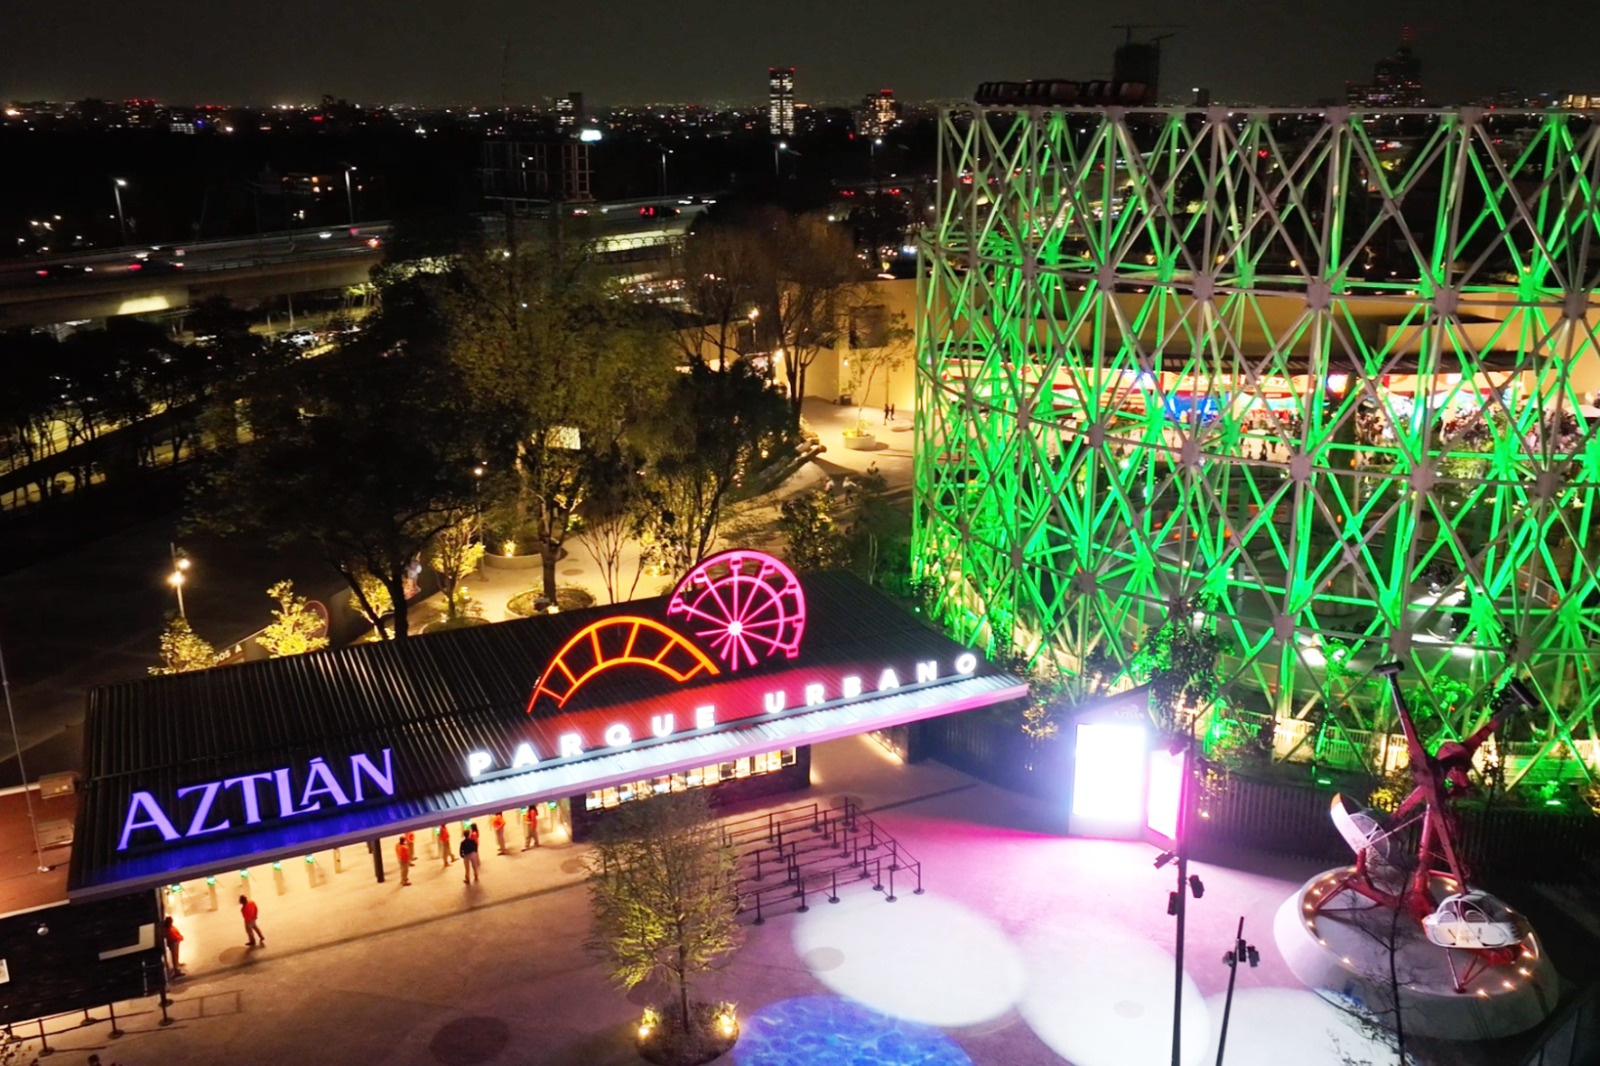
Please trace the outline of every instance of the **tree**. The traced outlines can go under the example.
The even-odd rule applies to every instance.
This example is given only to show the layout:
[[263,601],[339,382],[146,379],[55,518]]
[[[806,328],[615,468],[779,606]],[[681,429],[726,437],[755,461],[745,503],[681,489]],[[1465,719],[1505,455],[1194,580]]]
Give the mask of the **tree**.
[[911,354],[914,332],[907,324],[904,313],[896,312],[890,317],[882,307],[865,307],[858,310],[856,317],[850,324],[850,367],[849,386],[857,401],[856,434],[865,433],[865,411],[873,383],[879,373],[886,375],[902,368]]
[[557,232],[519,247],[464,255],[459,270],[448,278],[447,301],[451,354],[462,374],[474,409],[501,433],[491,446],[513,473],[512,510],[528,530],[513,539],[534,539],[541,554],[544,594],[554,601],[557,561],[587,494],[622,450],[631,429],[658,413],[672,375],[672,364],[661,322],[630,301],[598,267],[586,245]]
[[696,228],[686,243],[682,273],[684,280],[683,297],[693,318],[690,324],[673,332],[691,364],[702,363],[714,352],[719,371],[745,354],[749,342],[753,341],[763,278],[767,270],[766,249],[745,230],[714,221]]
[[463,405],[464,390],[454,367],[444,356],[443,329],[424,291],[413,282],[393,286],[371,328],[347,348],[255,380],[247,406],[249,440],[224,454],[191,502],[194,521],[218,534],[261,533],[272,543],[307,542],[316,546],[330,566],[343,577],[366,616],[377,625],[383,615],[361,587],[366,574],[379,581],[393,604],[393,629],[378,628],[384,636],[402,640],[408,635],[407,582],[434,537],[472,512],[475,502],[473,468],[482,443],[474,432],[484,421]]
[[787,560],[798,571],[835,568],[844,565],[848,557],[844,536],[834,521],[834,502],[831,496],[819,489],[795,494],[782,502],[777,527],[788,543]]
[[624,462],[618,457],[619,467],[601,480],[588,499],[578,539],[600,570],[609,600],[613,604],[633,597],[644,569],[645,553],[641,544],[631,581],[623,589],[622,556],[625,548],[640,541],[656,503],[645,482],[642,460]]
[[788,423],[784,402],[748,362],[736,361],[717,369],[696,361],[675,383],[670,400],[649,439],[654,453],[647,469],[648,487],[655,498],[651,530],[684,570],[698,564],[713,549],[729,495],[783,439]]
[[741,944],[742,930],[737,922],[736,851],[711,819],[703,791],[668,794],[622,805],[597,834],[590,885],[593,911],[591,949],[607,960],[611,978],[627,990],[655,977],[674,989],[682,1032],[691,1031],[690,994],[694,978]]
[[160,638],[160,649],[161,665],[149,667],[149,672],[154,675],[166,675],[206,669],[219,664],[223,658],[211,644],[196,634],[185,617],[178,615],[169,619],[167,626]]
[[429,560],[431,567],[441,576],[441,590],[446,596],[446,619],[453,622],[458,619],[466,606],[466,591],[463,583],[467,575],[476,570],[487,548],[478,538],[477,521],[469,516],[445,528],[435,536]]
[[868,302],[865,265],[856,253],[848,230],[812,217],[795,217],[779,210],[761,212],[748,223],[766,249],[765,266],[758,277],[760,324],[781,354],[781,364],[788,393],[792,426],[798,430],[808,371],[822,350],[837,347],[854,313]]
[[1224,644],[1215,632],[1212,620],[1218,610],[1209,595],[1203,593],[1190,600],[1179,600],[1161,625],[1148,634],[1144,646],[1139,649],[1130,665],[1134,675],[1148,681],[1151,701],[1163,729],[1174,734],[1189,734],[1198,715],[1214,703],[1219,688],[1218,663]]
[[274,583],[266,593],[280,605],[273,613],[274,620],[257,638],[257,643],[268,651],[271,657],[282,657],[318,650],[328,645],[325,619],[309,608],[308,597],[294,593],[292,580],[285,580]]

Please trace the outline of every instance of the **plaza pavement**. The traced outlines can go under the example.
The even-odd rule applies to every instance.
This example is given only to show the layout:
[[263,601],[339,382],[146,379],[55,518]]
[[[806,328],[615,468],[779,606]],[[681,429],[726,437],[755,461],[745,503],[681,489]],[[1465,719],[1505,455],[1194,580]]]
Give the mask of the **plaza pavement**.
[[[813,896],[809,913],[775,913],[700,987],[699,996],[737,1002],[745,1034],[726,1062],[746,1066],[1036,1066],[1153,1066],[1169,1062],[1172,921],[1165,913],[1172,868],[1157,872],[1146,844],[1065,838],[1062,812],[934,763],[907,766],[860,736],[816,748],[810,792],[783,797],[781,806],[853,797],[924,866],[925,895],[900,879],[894,904],[862,882],[843,889],[837,906]],[[389,878],[379,885],[364,848],[248,871],[268,946],[247,950],[236,902],[243,881],[233,872],[166,897],[181,931],[188,976],[173,986],[172,1026],[163,1028],[153,999],[122,1005],[117,1014],[127,1035],[111,1042],[104,1022],[55,1035],[56,1063],[83,1064],[92,1051],[121,1066],[319,1064],[620,1066],[638,1062],[629,1035],[651,993],[616,991],[583,945],[589,919],[582,846],[564,843],[500,857],[486,828],[482,883],[468,888],[426,842],[411,887],[400,887],[390,841],[384,842]],[[1240,972],[1228,1044],[1231,1066],[1342,1066],[1368,1039],[1346,1017],[1298,987],[1271,944],[1271,914],[1312,866],[1261,857],[1246,872],[1194,863],[1207,891],[1191,908],[1185,1006],[1186,1066],[1211,1063],[1227,971],[1219,962],[1241,914],[1263,964]]]

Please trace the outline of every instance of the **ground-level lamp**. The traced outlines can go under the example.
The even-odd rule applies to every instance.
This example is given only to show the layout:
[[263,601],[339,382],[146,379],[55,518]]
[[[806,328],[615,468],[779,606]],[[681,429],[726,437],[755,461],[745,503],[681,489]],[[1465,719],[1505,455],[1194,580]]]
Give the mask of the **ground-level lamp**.
[[186,575],[191,565],[191,561],[184,550],[177,548],[175,544],[168,543],[172,561],[172,569],[167,578],[167,582],[174,590],[176,594],[179,613],[180,617],[186,619],[186,614],[183,596],[183,587],[186,581]]
[[1222,1066],[1230,1014],[1238,966],[1243,963],[1254,969],[1259,963],[1259,952],[1255,946],[1247,943],[1243,937],[1244,919],[1242,915],[1239,920],[1233,949],[1224,954],[1222,961],[1230,969],[1230,973],[1225,1000],[1224,1012],[1221,1024],[1216,1062],[1216,1066]]

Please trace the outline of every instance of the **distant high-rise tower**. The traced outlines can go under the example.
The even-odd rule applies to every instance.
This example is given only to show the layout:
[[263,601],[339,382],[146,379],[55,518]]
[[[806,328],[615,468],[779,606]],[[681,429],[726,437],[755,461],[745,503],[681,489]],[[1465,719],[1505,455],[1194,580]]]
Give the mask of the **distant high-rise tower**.
[[1420,60],[1407,44],[1402,44],[1394,53],[1375,62],[1372,82],[1368,84],[1347,83],[1347,102],[1353,106],[1367,108],[1420,108],[1425,106]]
[[582,124],[585,119],[583,93],[578,91],[572,91],[565,95],[557,98],[555,102],[555,111],[557,118],[557,127],[563,129],[577,126]]
[[881,136],[899,123],[899,108],[892,89],[880,89],[876,94],[870,94],[864,99],[860,128],[863,135],[876,137]]
[[770,67],[769,72],[769,129],[773,136],[787,136],[795,133],[794,103],[794,67]]
[[1113,82],[1144,84],[1146,88],[1145,99],[1152,102],[1158,100],[1161,55],[1160,40],[1169,35],[1150,41],[1136,41],[1132,39],[1132,30],[1128,29],[1128,38],[1114,50],[1112,76]]

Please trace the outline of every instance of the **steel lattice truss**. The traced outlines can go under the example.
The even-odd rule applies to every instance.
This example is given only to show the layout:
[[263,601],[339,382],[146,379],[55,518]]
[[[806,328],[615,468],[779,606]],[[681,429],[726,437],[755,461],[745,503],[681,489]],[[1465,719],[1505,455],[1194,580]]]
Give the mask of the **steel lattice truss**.
[[1147,629],[1202,591],[1216,594],[1229,705],[1275,723],[1278,756],[1375,765],[1393,726],[1370,668],[1393,656],[1405,660],[1408,697],[1434,740],[1471,733],[1508,676],[1529,680],[1545,707],[1500,746],[1506,778],[1588,775],[1594,767],[1600,539],[1593,529],[1600,464],[1595,288],[1600,270],[1600,129],[1586,113],[1152,111],[1111,109],[949,111],[941,121],[939,219],[924,238],[918,314],[917,567],[936,589],[937,616],[961,637],[1078,672],[1096,655],[1124,664]]

